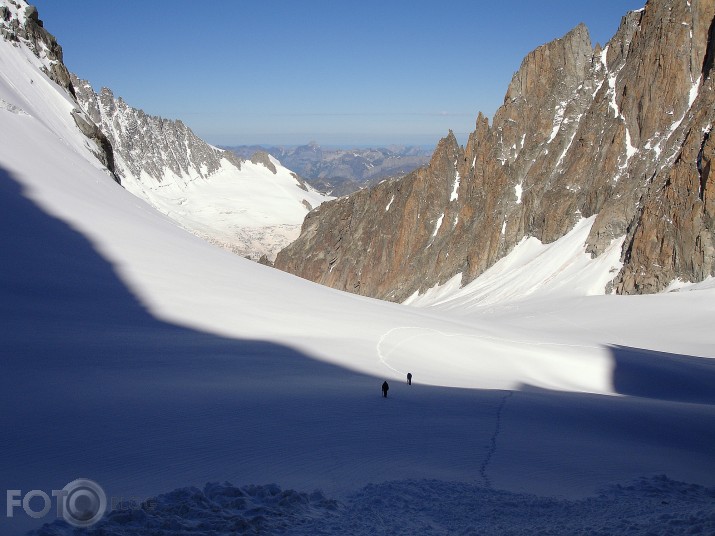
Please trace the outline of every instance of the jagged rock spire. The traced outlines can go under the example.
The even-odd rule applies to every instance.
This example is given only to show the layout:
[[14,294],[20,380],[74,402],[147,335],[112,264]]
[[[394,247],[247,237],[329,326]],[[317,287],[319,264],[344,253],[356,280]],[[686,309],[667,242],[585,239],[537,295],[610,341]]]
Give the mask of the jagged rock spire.
[[277,256],[276,267],[345,290],[398,301],[461,273],[463,284],[471,281],[529,235],[548,243],[566,234],[580,218],[597,215],[585,249],[596,257],[616,239],[624,239],[623,267],[611,287],[622,293],[661,291],[674,278],[696,281],[715,273],[712,179],[710,169],[714,140],[710,134],[715,118],[712,66],[715,5],[711,0],[651,0],[644,9],[625,15],[616,34],[605,47],[593,50],[586,26],[580,25],[564,36],[529,53],[508,86],[504,103],[495,114],[491,125],[481,113],[464,149],[458,147],[452,133],[440,142],[429,165],[403,178],[328,204],[311,214],[300,239]]

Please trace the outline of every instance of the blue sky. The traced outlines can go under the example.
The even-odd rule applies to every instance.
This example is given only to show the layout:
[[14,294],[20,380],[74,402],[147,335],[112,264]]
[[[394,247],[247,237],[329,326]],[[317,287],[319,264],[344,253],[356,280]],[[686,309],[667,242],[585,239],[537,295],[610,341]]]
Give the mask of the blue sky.
[[323,145],[434,144],[452,128],[462,143],[473,128],[479,110],[491,117],[502,101],[510,79],[529,50],[563,35],[580,22],[587,24],[593,43],[605,43],[614,34],[625,12],[642,7],[645,0],[501,0],[486,2],[474,0],[390,0],[350,2],[339,0],[220,0],[203,2],[182,0],[33,0],[47,29],[59,39],[68,68],[98,89],[106,86],[132,106],[170,119],[181,119],[206,141],[219,145],[258,144],[301,144],[313,140]]

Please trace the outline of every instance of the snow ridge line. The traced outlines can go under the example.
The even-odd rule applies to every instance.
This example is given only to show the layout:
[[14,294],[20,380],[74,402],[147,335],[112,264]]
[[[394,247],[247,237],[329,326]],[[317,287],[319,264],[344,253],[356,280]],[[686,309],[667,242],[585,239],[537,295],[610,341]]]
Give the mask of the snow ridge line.
[[514,394],[511,390],[506,392],[501,398],[499,405],[496,412],[496,417],[495,428],[490,441],[490,445],[486,455],[480,467],[480,475],[486,488],[492,489],[492,484],[486,472],[489,464],[493,456],[496,452],[497,446],[497,439],[500,433],[502,425],[502,412],[507,400]]

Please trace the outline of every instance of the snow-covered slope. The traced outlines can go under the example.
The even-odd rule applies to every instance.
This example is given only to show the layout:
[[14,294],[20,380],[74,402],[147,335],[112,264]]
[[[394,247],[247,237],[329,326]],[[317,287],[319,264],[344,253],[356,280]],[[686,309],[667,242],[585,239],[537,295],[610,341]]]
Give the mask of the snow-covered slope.
[[445,284],[436,286],[421,295],[417,292],[404,303],[419,306],[430,306],[448,303],[459,308],[500,304],[525,298],[546,297],[552,298],[603,294],[603,290],[621,267],[620,255],[623,239],[615,240],[604,254],[594,259],[585,251],[587,238],[596,217],[581,219],[573,230],[551,244],[543,244],[534,237],[525,238],[507,255],[466,287],[461,287],[462,274],[458,274]]
[[230,152],[211,146],[199,138],[182,122],[149,115],[128,105],[105,87],[97,95],[88,82],[72,77],[79,105],[107,136],[113,148],[117,175],[126,189],[143,199],[193,233],[238,254],[257,260],[264,255],[272,261],[278,251],[298,237],[303,219],[308,212],[329,198],[318,192],[268,154],[259,154],[249,160],[240,160]]
[[[91,478],[103,487],[116,513],[106,534],[120,534],[127,523],[142,524],[138,509],[122,521],[115,499],[156,495],[177,488],[227,480],[239,485],[275,483],[302,493],[282,495],[273,486],[251,488],[251,519],[225,517],[213,527],[220,505],[243,516],[235,490],[207,487],[213,505],[192,490],[160,498],[163,508],[155,516],[164,527],[190,526],[194,534],[255,528],[266,522],[297,533],[309,522],[319,531],[366,534],[395,528],[423,534],[470,530],[472,515],[492,515],[493,527],[527,531],[536,504],[560,527],[583,520],[592,531],[619,516],[625,524],[641,499],[648,498],[646,529],[673,519],[674,530],[705,527],[714,514],[705,490],[650,478],[657,475],[708,486],[714,486],[715,402],[712,320],[715,290],[705,289],[642,297],[586,296],[584,291],[549,293],[481,306],[409,307],[341,293],[253,263],[208,244],[115,183],[97,159],[70,115],[76,103],[38,69],[41,63],[24,44],[0,40],[0,247],[3,254],[0,276],[0,480],[7,490],[59,490],[74,478]],[[0,517],[0,533],[12,535],[54,519],[57,511],[35,520],[15,506],[13,518]],[[641,478],[648,479],[601,502],[572,503],[562,499],[589,496],[602,486]],[[316,488],[343,504],[336,510],[310,491]],[[432,505],[446,488],[456,490],[442,509]],[[681,489],[697,508],[684,514]],[[387,378],[391,386],[387,400],[380,396],[380,384]],[[407,370],[415,375],[412,387],[403,382]],[[541,501],[523,492],[558,497]],[[488,510],[471,511],[473,504],[492,505]],[[226,505],[226,492],[237,500]]]

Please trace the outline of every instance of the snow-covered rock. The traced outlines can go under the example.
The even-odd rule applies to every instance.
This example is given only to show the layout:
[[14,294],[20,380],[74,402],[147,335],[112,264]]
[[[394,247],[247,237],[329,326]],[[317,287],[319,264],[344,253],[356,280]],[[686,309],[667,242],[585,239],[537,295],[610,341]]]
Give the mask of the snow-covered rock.
[[[312,536],[317,534],[364,535],[386,534],[411,536],[417,535],[478,534],[488,536],[547,534],[557,536],[572,536],[576,534],[629,535],[650,535],[709,534],[715,531],[715,490],[675,481],[661,475],[607,487],[596,496],[574,500],[494,490],[464,483],[429,480],[395,481],[368,485],[342,502],[329,499],[319,492],[308,493],[280,489],[277,485],[236,487],[229,484],[208,484],[201,490],[194,488],[179,489],[138,504],[122,504],[104,520],[86,532],[86,536],[142,536],[169,531],[173,534],[227,536],[237,534],[279,534],[289,536]],[[73,536],[73,530],[62,521],[33,532],[30,536]]]
[[241,160],[231,152],[213,147],[199,138],[182,122],[149,115],[129,105],[106,88],[95,94],[89,82],[73,77],[75,92],[82,108],[107,136],[114,150],[117,174],[125,188],[169,216],[189,231],[238,254],[257,260],[263,256],[273,261],[277,252],[296,238],[305,215],[328,198],[316,191],[295,174],[267,155],[259,159]]

